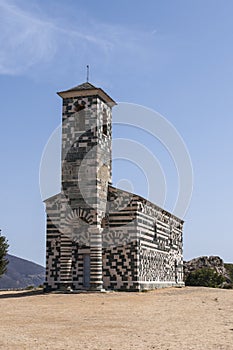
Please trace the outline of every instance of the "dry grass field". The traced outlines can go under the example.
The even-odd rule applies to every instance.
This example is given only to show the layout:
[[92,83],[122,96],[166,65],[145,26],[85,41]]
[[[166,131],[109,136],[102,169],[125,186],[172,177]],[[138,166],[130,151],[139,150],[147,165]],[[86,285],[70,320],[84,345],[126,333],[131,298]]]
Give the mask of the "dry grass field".
[[193,287],[172,288],[142,293],[117,293],[87,294],[37,294],[33,292],[0,292],[0,308],[1,312],[0,329],[0,348],[5,350],[42,349],[79,349],[102,350],[156,349],[167,350],[174,349],[227,350],[233,349],[233,290],[227,290]]

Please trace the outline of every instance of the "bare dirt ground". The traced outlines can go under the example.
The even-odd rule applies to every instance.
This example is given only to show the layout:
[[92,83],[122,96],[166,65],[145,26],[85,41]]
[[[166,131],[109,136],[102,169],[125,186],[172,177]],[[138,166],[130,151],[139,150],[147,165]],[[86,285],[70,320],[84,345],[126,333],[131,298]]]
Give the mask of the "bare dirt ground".
[[187,288],[172,288],[142,293],[113,293],[91,294],[40,294],[20,292],[0,292],[0,349],[8,350],[15,349],[19,350],[30,349],[78,349],[105,350],[158,349],[165,350],[176,349],[187,350],[191,349],[212,350],[224,350],[233,349],[233,290],[225,290],[205,288]]

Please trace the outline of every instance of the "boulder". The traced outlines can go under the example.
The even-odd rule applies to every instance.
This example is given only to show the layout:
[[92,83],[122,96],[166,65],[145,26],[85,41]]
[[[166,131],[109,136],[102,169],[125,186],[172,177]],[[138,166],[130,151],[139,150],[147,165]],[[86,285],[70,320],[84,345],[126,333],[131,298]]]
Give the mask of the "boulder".
[[225,279],[227,284],[231,284],[232,282],[229,274],[224,265],[224,261],[218,256],[204,256],[196,258],[195,258],[189,261],[184,261],[184,279],[185,281],[189,273],[193,272],[199,269],[206,268],[210,268],[214,270],[220,275],[222,275]]

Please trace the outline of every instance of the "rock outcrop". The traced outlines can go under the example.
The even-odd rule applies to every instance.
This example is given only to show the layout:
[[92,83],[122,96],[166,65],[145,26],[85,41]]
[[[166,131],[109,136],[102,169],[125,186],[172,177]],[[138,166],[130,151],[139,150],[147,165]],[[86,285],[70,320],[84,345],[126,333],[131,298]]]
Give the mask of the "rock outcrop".
[[195,258],[189,261],[184,261],[184,281],[190,273],[203,268],[210,268],[217,272],[218,274],[223,276],[227,282],[224,283],[228,284],[232,284],[231,278],[228,272],[225,267],[224,262],[220,257],[216,256],[203,256],[201,257]]

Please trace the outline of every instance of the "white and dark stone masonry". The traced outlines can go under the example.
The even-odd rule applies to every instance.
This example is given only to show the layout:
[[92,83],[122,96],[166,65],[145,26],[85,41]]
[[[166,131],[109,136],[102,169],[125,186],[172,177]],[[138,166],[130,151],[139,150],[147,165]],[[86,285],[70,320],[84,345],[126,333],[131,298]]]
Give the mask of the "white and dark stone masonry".
[[61,193],[45,200],[47,217],[46,258],[46,278],[45,291],[60,290],[91,290],[95,291],[106,290],[122,290],[139,291],[148,289],[178,285],[183,286],[182,228],[183,221],[160,207],[137,195],[115,188],[111,184],[112,171],[111,167],[112,161],[111,149],[112,145],[112,107],[116,104],[102,89],[98,88],[87,82],[69,90],[57,93],[63,100],[62,125],[62,160]]

